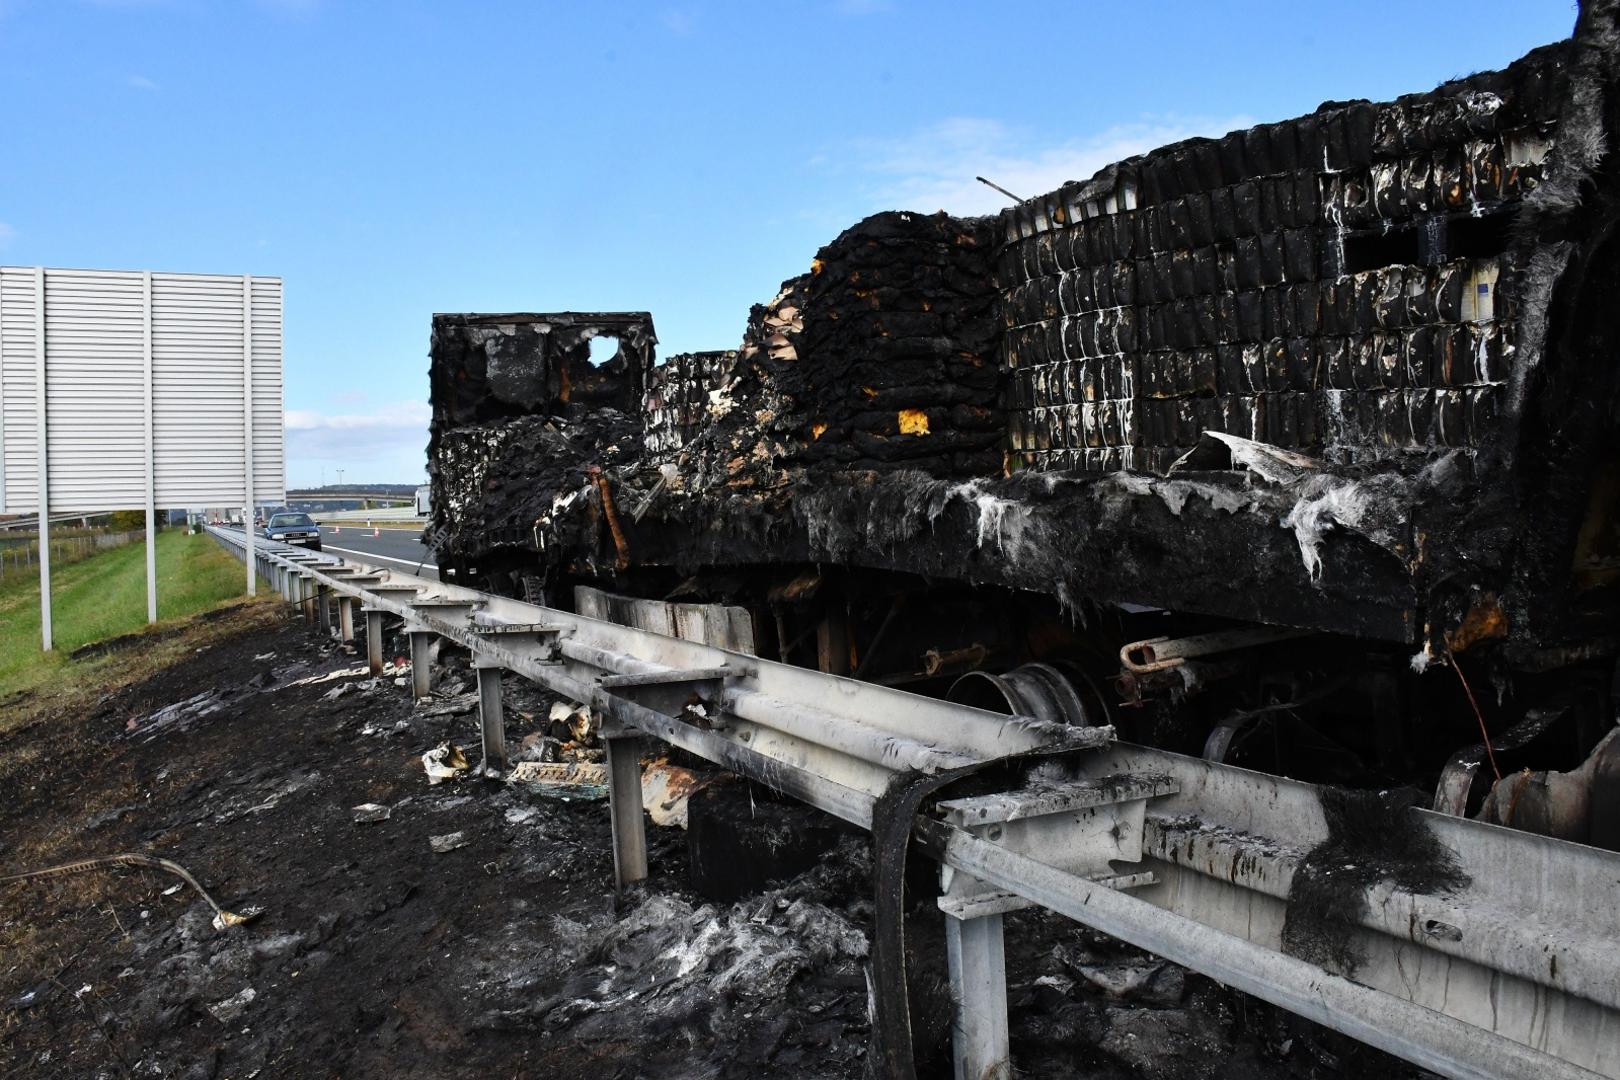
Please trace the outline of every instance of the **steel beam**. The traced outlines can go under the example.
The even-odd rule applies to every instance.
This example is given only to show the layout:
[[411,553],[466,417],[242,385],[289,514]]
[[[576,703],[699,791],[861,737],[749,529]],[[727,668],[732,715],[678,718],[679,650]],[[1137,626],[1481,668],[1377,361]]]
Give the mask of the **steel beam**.
[[479,697],[482,756],[482,769],[504,773],[508,766],[505,738],[501,675],[503,668],[480,661],[475,661]]
[[339,594],[337,598],[339,633],[339,640],[346,643],[353,641],[354,635],[353,606],[356,600],[351,596]]
[[409,632],[412,667],[412,691],[414,699],[426,698],[431,692],[431,646],[436,635],[432,631],[413,627]]
[[645,879],[648,874],[647,847],[641,781],[641,739],[633,736],[605,738],[609,781],[609,798],[616,879],[616,888],[621,892],[628,886]]
[[954,1006],[953,1039],[956,1080],[1011,1080],[1011,1064],[1002,915],[995,914],[963,919],[947,913],[946,928],[947,958]]
[[40,594],[42,651],[50,652],[53,648],[53,635],[49,529],[49,500],[48,419],[47,362],[46,278],[43,266],[35,268],[35,380],[33,388],[36,418],[36,479],[38,498],[38,559]]
[[255,537],[255,485],[254,466],[255,446],[253,382],[253,344],[252,279],[246,275],[242,282],[242,335],[244,422],[243,430],[245,507],[242,533],[247,553],[246,591],[250,597],[256,594],[256,565],[254,557]]
[[154,402],[153,307],[152,296],[152,271],[142,271],[142,354],[144,421],[143,427],[145,499],[145,555],[147,582],[148,623],[157,623],[159,606],[156,560],[156,528]]
[[368,665],[371,675],[381,675],[384,664],[383,643],[383,611],[368,608],[365,613],[366,617],[366,626]]

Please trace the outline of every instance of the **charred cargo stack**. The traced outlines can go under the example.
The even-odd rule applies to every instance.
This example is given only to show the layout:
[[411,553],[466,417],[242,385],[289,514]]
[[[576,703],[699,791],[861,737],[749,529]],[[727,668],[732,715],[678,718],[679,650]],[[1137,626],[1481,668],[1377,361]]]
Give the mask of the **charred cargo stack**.
[[997,365],[996,295],[989,270],[995,230],[990,219],[962,219],[943,214],[887,212],[859,221],[818,252],[809,273],[788,282],[770,304],[754,308],[741,353],[773,395],[782,396],[790,464],[851,469],[882,469],[905,465],[943,476],[993,475],[1001,471],[1004,424]]
[[649,453],[658,454],[681,449],[704,428],[718,396],[723,394],[735,376],[739,353],[733,350],[676,354],[650,370],[642,409],[645,431],[645,446]]
[[[707,361],[683,361],[593,413],[509,404],[497,376],[522,339],[466,343],[503,317],[445,317],[435,328],[433,448],[441,561],[487,567],[498,549],[539,577],[600,576],[615,588],[734,598],[777,594],[809,566],[1000,590],[1058,610],[1115,604],[1343,634],[1434,656],[1504,641],[1519,663],[1545,666],[1614,635],[1620,542],[1612,508],[1619,470],[1613,293],[1620,280],[1620,156],[1602,152],[1620,126],[1620,36],[1614,3],[1587,4],[1573,40],[1537,50],[1511,66],[1385,103],[1330,103],[1309,116],[1155,150],[1006,211],[998,221],[883,213],[847,229],[751,318],[729,380],[712,387]],[[593,465],[635,510],[612,522]],[[544,381],[546,356],[524,378]]]
[[1540,349],[1539,333],[1518,318],[1522,306],[1545,304],[1548,282],[1525,277],[1535,246],[1513,225],[1555,148],[1568,49],[1541,48],[1508,68],[1386,103],[1332,103],[1305,117],[1165,147],[1007,211],[998,263],[1005,321],[1004,358],[1012,377],[1011,446],[1031,467],[1099,472],[1135,469],[1163,472],[1207,431],[1217,431],[1347,462],[1482,446],[1494,439],[1513,367]]
[[[584,487],[595,469],[635,457],[642,441],[641,412],[656,341],[651,316],[645,313],[441,314],[433,318],[430,378],[432,419],[428,458],[433,514],[430,536],[442,565],[539,572],[535,538],[558,510],[557,501]],[[617,343],[610,356],[601,345]]]
[[[638,412],[657,342],[648,313],[566,313],[546,314],[435,314],[432,327],[430,386],[436,427],[455,427],[480,421],[530,415],[582,416],[595,409],[610,408],[631,416]],[[610,341],[617,347],[605,358],[599,346]]]

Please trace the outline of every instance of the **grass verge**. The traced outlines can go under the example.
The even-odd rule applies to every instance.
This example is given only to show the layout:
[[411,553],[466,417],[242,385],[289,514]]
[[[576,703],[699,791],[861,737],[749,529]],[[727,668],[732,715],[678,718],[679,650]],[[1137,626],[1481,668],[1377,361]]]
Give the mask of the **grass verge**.
[[[145,545],[137,543],[113,549],[53,571],[53,652],[41,652],[38,578],[9,578],[0,589],[0,733],[46,709],[68,704],[78,696],[94,696],[155,671],[194,648],[197,633],[215,634],[212,627],[188,628],[183,624],[190,616],[233,603],[245,594],[244,568],[209,536],[167,530],[158,534],[156,553],[160,623],[150,626],[146,622]],[[125,646],[75,660],[70,654],[86,645],[133,634],[137,636]]]

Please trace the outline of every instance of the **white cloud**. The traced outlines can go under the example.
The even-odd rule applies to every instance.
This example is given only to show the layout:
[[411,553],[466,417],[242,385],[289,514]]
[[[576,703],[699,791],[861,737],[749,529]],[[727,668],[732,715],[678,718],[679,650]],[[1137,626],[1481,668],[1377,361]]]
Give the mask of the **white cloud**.
[[0,250],[4,250],[16,236],[16,232],[15,228],[4,222],[0,222]]
[[128,77],[127,82],[128,86],[135,89],[145,91],[157,91],[160,87],[155,81],[143,75],[136,74]]
[[[286,410],[285,425],[288,430],[315,431],[379,430],[410,427],[425,429],[431,415],[430,407],[424,401],[405,401],[384,406],[372,413],[330,415],[311,410]],[[364,395],[364,391],[349,392]]]
[[695,30],[697,23],[696,13],[688,9],[667,9],[658,16],[660,21],[668,31],[678,36],[690,36]]
[[327,414],[311,410],[287,410],[284,415],[289,471],[305,475],[323,466],[344,467],[353,477],[370,476],[377,482],[412,482],[420,478],[425,469],[430,409],[423,401],[406,401],[385,405],[366,413]]
[[846,158],[857,168],[880,178],[872,194],[877,205],[930,212],[941,208],[957,215],[991,214],[1008,205],[1009,199],[974,179],[981,175],[1025,199],[1052,191],[1067,181],[1088,179],[1106,165],[1162,145],[1197,136],[1217,136],[1255,123],[1249,116],[1222,117],[1152,117],[1114,126],[1090,135],[1055,141],[991,118],[951,117],[918,132],[890,140],[864,140],[852,146]]

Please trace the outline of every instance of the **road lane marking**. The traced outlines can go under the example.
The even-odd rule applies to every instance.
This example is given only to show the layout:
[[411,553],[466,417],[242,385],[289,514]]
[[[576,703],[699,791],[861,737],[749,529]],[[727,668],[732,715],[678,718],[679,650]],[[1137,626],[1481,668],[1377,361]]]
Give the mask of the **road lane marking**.
[[374,531],[408,534],[419,537],[423,530],[419,528],[397,528],[385,526],[377,526],[348,522],[316,522],[320,527],[336,530],[348,528],[358,533]]
[[324,544],[323,549],[355,555],[370,559],[377,559],[398,564],[437,571],[439,567],[435,564],[391,557],[370,552]]

